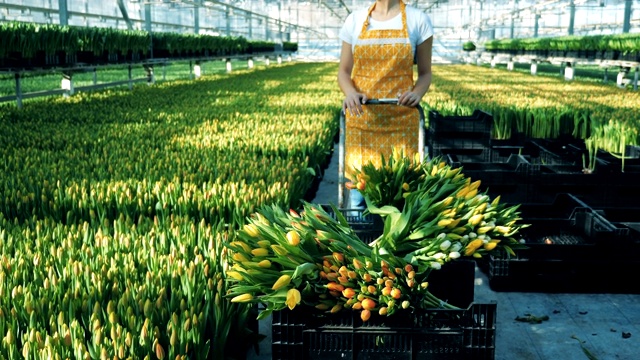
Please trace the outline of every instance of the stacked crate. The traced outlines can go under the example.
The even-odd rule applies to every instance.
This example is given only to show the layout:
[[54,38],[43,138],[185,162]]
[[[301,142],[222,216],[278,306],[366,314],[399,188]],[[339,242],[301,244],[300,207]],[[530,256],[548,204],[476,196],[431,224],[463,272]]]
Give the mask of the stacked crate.
[[450,157],[457,161],[470,162],[486,162],[491,160],[491,133],[493,125],[493,116],[480,110],[476,110],[471,116],[443,116],[434,110],[429,112],[429,122],[427,136],[427,144],[429,151],[431,157],[441,156],[446,157]]
[[[640,292],[640,286],[634,282],[593,280],[640,272],[640,185],[640,146],[627,146],[624,160],[599,150],[595,160],[595,168],[589,169],[589,155],[583,140],[566,137],[555,139],[519,139],[503,140],[488,139],[480,134],[491,133],[492,129],[485,129],[476,112],[474,118],[443,117],[431,112],[428,143],[432,156],[441,155],[453,167],[463,167],[462,172],[473,181],[481,180],[480,188],[494,198],[499,195],[502,201],[512,204],[521,204],[522,223],[532,225],[520,231],[521,240],[529,249],[519,251],[516,256],[493,256],[477,261],[480,268],[487,273],[490,285],[494,290],[529,291]],[[477,156],[468,156],[468,149],[475,149]]]
[[[319,311],[311,307],[300,306],[292,310],[286,309],[272,313],[272,359],[325,359],[329,358],[366,359],[491,359],[495,358],[496,303],[474,303],[475,263],[471,260],[457,260],[446,264],[440,270],[432,272],[429,277],[429,288],[434,295],[459,309],[436,309],[424,311],[399,311],[391,316],[381,316],[374,314],[368,322],[362,322],[358,311],[344,310],[334,314]],[[359,238],[368,244],[383,233],[383,219],[376,215],[366,214],[362,209],[339,209]],[[323,209],[333,217],[337,215],[329,205]]]

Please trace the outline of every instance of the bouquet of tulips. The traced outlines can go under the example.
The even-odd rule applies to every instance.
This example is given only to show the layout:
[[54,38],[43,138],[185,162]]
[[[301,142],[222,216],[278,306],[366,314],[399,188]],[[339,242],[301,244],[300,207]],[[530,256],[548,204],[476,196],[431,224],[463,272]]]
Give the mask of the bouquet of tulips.
[[[384,216],[385,224],[383,235],[371,245],[382,252],[391,253],[410,262],[429,261],[436,267],[449,260],[457,259],[460,255],[480,258],[487,253],[503,251],[515,256],[514,250],[525,247],[514,237],[521,229],[529,225],[519,223],[519,205],[510,206],[500,202],[499,196],[492,200],[486,193],[479,191],[480,180],[473,182],[463,174],[463,168],[453,169],[438,157],[429,161],[419,162],[404,157],[395,151],[390,158],[388,163],[403,163],[398,169],[408,168],[413,169],[410,173],[399,171],[389,173],[388,169],[365,166],[357,174],[360,178],[369,180],[361,192],[367,202],[367,211]],[[378,191],[381,187],[400,195],[405,202],[401,208],[378,201]],[[383,184],[375,180],[381,178],[384,172],[385,176]],[[416,181],[415,171],[420,173]]]
[[405,156],[402,152],[394,150],[388,159],[381,155],[381,165],[377,166],[372,162],[363,165],[361,169],[353,168],[353,174],[355,174],[355,182],[349,182],[344,185],[352,191],[359,191],[368,198],[369,202],[377,206],[388,205],[398,208],[402,208],[404,204],[407,194],[415,190],[420,182],[424,180],[425,176],[418,153],[416,153],[413,159]]
[[[463,257],[480,257],[485,254],[505,251],[512,253],[522,245],[513,237],[524,225],[518,223],[517,206],[506,206],[499,203],[499,197],[490,202],[487,195],[478,193],[479,182],[472,182],[457,169],[453,169],[436,159],[422,163],[413,162],[410,167],[406,166],[410,159],[395,157],[380,168],[363,167],[362,179],[367,182],[363,192],[370,212],[384,216],[385,226],[382,235],[370,244],[363,243],[338,210],[334,208],[335,217],[326,212],[321,206],[305,203],[302,212],[286,211],[276,206],[263,207],[253,215],[228,245],[231,251],[231,267],[226,273],[231,282],[228,295],[232,302],[263,302],[267,309],[260,314],[260,319],[268,316],[271,312],[304,304],[333,313],[346,309],[359,310],[362,320],[366,322],[374,311],[383,316],[405,309],[456,308],[435,297],[429,290],[428,277],[431,271],[437,271],[447,262]],[[404,201],[402,208],[391,205],[374,204],[371,198],[382,194],[381,189],[387,194],[399,194]],[[404,180],[404,174],[412,179],[411,186]]]
[[400,308],[412,308],[453,307],[434,297],[429,291],[426,279],[430,268],[426,267],[419,271],[410,263],[391,254],[381,254],[360,240],[336,208],[336,219],[318,205],[305,203],[302,213],[291,210],[287,212],[276,206],[261,208],[237,234],[236,239],[228,244],[233,253],[231,257],[232,264],[226,276],[231,280],[229,295],[231,302],[263,302],[267,309],[260,314],[260,319],[268,316],[271,312],[288,308],[292,309],[301,303],[334,313],[344,309],[361,310],[362,320],[368,320],[373,310],[385,316],[393,313]]

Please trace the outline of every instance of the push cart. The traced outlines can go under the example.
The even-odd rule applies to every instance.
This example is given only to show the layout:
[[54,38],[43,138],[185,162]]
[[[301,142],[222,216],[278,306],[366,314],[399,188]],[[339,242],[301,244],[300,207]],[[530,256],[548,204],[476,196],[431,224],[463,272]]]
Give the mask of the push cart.
[[[342,209],[344,206],[345,172],[345,137],[346,133],[345,118],[345,112],[341,110],[339,136],[339,157],[338,180],[338,207]],[[424,112],[421,106],[417,104],[416,108],[420,116],[418,132],[419,144],[418,143],[420,159],[424,159],[425,153],[425,119]],[[388,99],[370,99],[365,102],[365,105],[397,105],[399,99],[392,98]]]

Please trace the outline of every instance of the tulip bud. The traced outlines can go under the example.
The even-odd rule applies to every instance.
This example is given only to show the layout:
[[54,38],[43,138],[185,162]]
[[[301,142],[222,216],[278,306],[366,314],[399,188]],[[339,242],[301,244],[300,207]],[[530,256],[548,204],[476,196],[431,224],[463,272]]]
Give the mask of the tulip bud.
[[154,347],[156,357],[160,360],[163,360],[165,356],[165,352],[163,347],[161,345],[156,339],[155,343],[153,347]]
[[230,301],[234,303],[242,303],[251,301],[253,299],[253,295],[249,293],[245,293],[234,297]]
[[[361,318],[363,322],[365,322],[369,320],[371,315],[371,311],[366,309],[361,311]],[[354,307],[355,309],[355,306]]]
[[272,287],[272,290],[277,290],[284,287],[288,286],[291,280],[291,277],[292,276],[284,274],[286,275],[283,275],[276,281]]
[[300,242],[300,238],[299,234],[295,231],[291,230],[292,231],[287,232],[286,237],[289,244],[293,246],[298,246]]
[[445,251],[451,246],[451,242],[448,240],[444,240],[440,245],[440,250]]

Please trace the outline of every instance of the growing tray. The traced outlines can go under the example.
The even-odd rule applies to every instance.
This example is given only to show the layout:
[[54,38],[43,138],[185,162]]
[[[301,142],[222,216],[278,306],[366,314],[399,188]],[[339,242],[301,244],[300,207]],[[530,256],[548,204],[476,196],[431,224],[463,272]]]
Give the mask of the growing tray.
[[583,140],[563,137],[558,139],[529,139],[526,143],[526,148],[530,151],[539,155],[532,162],[544,165],[578,165],[582,166],[583,162],[583,155],[585,161],[588,160],[588,154]]
[[454,168],[462,167],[462,172],[473,181],[480,180],[480,190],[488,192],[491,197],[501,196],[502,201],[509,203],[520,203],[527,202],[529,193],[529,182],[533,174],[539,173],[540,166],[532,164],[522,155],[513,154],[504,162],[464,162],[453,156],[446,157],[449,164]]
[[627,167],[625,172],[615,172],[601,171],[597,166],[594,173],[585,173],[581,165],[540,165],[539,172],[529,174],[528,184],[530,184],[525,202],[550,202],[559,193],[569,192],[577,196],[592,206],[598,207],[605,206],[634,206],[640,198],[640,167]]
[[[365,243],[369,243],[375,240],[383,233],[384,223],[380,215],[372,214],[365,214],[365,209],[337,209],[345,218],[350,227],[351,227],[359,238]],[[330,216],[335,219],[336,218],[336,214],[333,208],[329,205],[324,204],[320,206]]]
[[477,109],[471,116],[443,116],[437,112],[433,111],[429,112],[429,126],[427,134],[427,144],[430,156],[432,157],[444,155],[454,155],[464,161],[490,161],[491,157],[491,149],[490,149],[493,124],[493,116]]
[[380,316],[374,313],[368,322],[364,323],[359,319],[359,312],[347,311],[329,315],[321,315],[307,309],[284,310],[272,313],[272,359],[390,359],[394,360],[429,359],[495,359],[496,303],[493,302],[484,304],[474,303],[463,309],[457,310],[437,309],[403,313],[399,312],[391,316]]
[[489,256],[488,263],[484,269],[487,273],[491,288],[498,291],[594,292],[633,291],[628,285],[620,286],[621,281],[601,281],[609,276],[620,276],[619,271],[632,269],[635,265],[619,256],[630,250],[628,241],[629,229],[613,223],[574,196],[564,193],[552,205],[534,204],[522,204],[522,222],[531,226],[521,231],[522,240],[528,248],[517,252],[517,256]]

